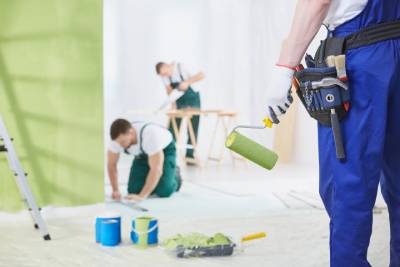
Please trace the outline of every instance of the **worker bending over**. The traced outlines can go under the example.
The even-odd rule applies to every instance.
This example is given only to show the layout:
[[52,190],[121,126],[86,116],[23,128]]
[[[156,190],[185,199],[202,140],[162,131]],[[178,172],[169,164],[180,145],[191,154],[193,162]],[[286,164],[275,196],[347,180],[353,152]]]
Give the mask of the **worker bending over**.
[[179,190],[182,182],[179,170],[176,164],[176,152],[175,143],[170,132],[162,126],[152,123],[146,123],[142,122],[132,123],[124,119],[117,119],[112,123],[110,131],[111,141],[108,148],[107,161],[108,174],[112,188],[112,198],[116,200],[120,200],[121,196],[118,185],[118,177],[117,164],[121,153],[124,153],[135,156],[131,167],[128,184],[128,199],[136,201],[142,201],[153,193],[160,197],[168,197],[175,192]]
[[[178,109],[201,109],[200,92],[192,85],[204,79],[204,75],[202,72],[192,73],[187,67],[181,63],[169,63],[160,62],[156,64],[156,72],[161,77],[167,91],[167,95],[171,95],[174,90],[177,90],[183,92],[173,105]],[[200,120],[200,116],[196,115],[191,117],[191,121],[196,139],[197,141]],[[194,152],[190,138],[188,138],[188,147],[186,153],[187,163],[191,163],[194,158]],[[178,127],[180,127],[181,119],[176,119]],[[173,134],[172,126],[170,124],[170,130]]]

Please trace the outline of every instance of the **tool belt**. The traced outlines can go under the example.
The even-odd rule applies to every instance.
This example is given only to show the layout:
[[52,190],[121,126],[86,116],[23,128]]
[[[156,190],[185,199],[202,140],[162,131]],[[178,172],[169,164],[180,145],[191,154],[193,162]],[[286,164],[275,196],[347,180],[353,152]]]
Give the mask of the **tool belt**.
[[335,141],[337,158],[340,159],[345,159],[345,152],[343,146],[339,121],[345,117],[350,108],[350,91],[348,87],[345,62],[345,55],[347,50],[369,45],[379,42],[387,40],[400,38],[400,21],[395,21],[371,26],[344,37],[330,37],[322,41],[314,57],[306,55],[305,60],[307,68],[305,70],[301,65],[296,69],[294,82],[299,97],[311,117],[315,119],[321,124],[332,128]]
[[316,53],[315,59],[316,67],[324,66],[324,61],[327,56],[331,55],[335,56],[344,54],[350,49],[354,49],[365,46],[392,39],[400,39],[400,21],[393,21],[380,24],[373,25],[360,30],[354,33],[344,37],[331,37],[326,39],[322,41],[320,46]]
[[337,78],[337,72],[336,67],[326,67],[322,68],[309,68],[296,72],[295,76],[299,86],[298,87],[297,93],[303,104],[311,117],[315,119],[324,126],[331,126],[331,109],[335,109],[339,119],[342,120],[345,116],[349,108],[350,94],[346,82],[342,81]]

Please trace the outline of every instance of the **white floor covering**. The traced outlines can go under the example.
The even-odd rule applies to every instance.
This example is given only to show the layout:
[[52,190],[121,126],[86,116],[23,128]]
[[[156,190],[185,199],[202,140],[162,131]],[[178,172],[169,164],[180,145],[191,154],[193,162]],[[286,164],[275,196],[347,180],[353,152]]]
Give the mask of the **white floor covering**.
[[[112,203],[101,203],[94,205],[69,208],[45,207],[42,212],[50,229],[52,241],[44,242],[33,228],[27,211],[15,214],[0,213],[0,266],[157,266],[224,266],[321,267],[329,266],[329,244],[328,218],[319,199],[317,185],[317,169],[312,167],[288,166],[279,166],[272,172],[267,172],[259,168],[240,166],[234,169],[228,166],[218,168],[210,166],[202,170],[191,168],[183,171],[185,181],[181,191],[168,199],[152,198],[140,204],[150,212],[144,213],[120,204]],[[160,224],[160,241],[177,233],[200,232],[208,234],[222,232],[236,238],[246,234],[262,231],[267,232],[267,238],[248,243],[233,256],[222,258],[178,259],[159,247],[144,250],[135,248],[129,240],[130,223],[133,217],[146,214],[158,217]],[[388,266],[388,255],[389,233],[388,216],[383,200],[379,196],[374,217],[374,227],[369,256],[372,266],[378,267]],[[123,214],[122,245],[113,248],[103,247],[94,242],[94,222],[96,215],[105,210],[118,210]]]

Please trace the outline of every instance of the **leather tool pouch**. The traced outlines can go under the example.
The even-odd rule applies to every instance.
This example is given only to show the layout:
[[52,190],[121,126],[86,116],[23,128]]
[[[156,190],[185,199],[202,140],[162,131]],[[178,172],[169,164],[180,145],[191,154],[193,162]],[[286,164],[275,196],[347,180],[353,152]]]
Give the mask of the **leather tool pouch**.
[[298,72],[295,75],[299,85],[299,89],[297,91],[298,96],[308,112],[310,116],[325,126],[331,126],[331,117],[330,119],[331,109],[335,109],[340,121],[344,118],[347,112],[345,103],[350,102],[350,96],[349,91],[337,85],[313,87],[313,82],[319,82],[328,77],[337,78],[336,67],[326,67],[324,68],[308,68]]
[[339,121],[343,119],[348,111],[350,99],[350,95],[349,91],[338,85],[322,86],[315,86],[315,84],[322,81],[326,78],[332,78],[337,79],[337,72],[336,67],[327,67],[325,60],[328,55],[342,55],[343,39],[337,38],[330,38],[323,41],[318,49],[314,58],[309,55],[307,55],[305,59],[308,68],[295,72],[295,78],[298,84],[297,94],[311,117],[315,119],[324,126],[331,126],[331,109],[334,109],[338,115]]

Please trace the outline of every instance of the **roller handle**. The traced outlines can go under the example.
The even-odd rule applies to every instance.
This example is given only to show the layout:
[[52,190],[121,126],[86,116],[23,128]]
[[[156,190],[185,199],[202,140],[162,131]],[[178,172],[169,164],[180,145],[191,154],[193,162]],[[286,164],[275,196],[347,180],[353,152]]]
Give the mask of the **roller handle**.
[[331,122],[333,133],[336,150],[336,155],[338,159],[344,159],[346,158],[344,148],[339,121],[337,113],[336,113],[335,109],[331,109]]
[[263,122],[265,126],[265,127],[272,128],[273,124],[273,122],[267,117],[266,116],[263,120]]
[[[292,82],[292,86],[289,90],[289,96],[287,96],[291,98],[290,103],[294,102],[290,92],[293,90],[295,91],[299,90],[300,87],[299,82],[295,77],[293,77]],[[269,117],[265,117],[263,120],[263,122],[264,126],[268,128],[272,128],[273,124],[273,121],[270,120]],[[304,69],[303,65],[300,64],[300,65],[296,67],[296,71],[300,71]]]
[[232,130],[235,131],[237,129],[243,128],[248,129],[265,129],[266,127],[268,128],[272,128],[273,124],[273,122],[267,117],[266,116],[263,120],[263,126],[244,125],[238,125]]
[[242,237],[241,242],[244,242],[253,240],[262,238],[266,237],[266,233],[264,232],[259,232],[261,233],[257,233],[255,234],[249,235]]

